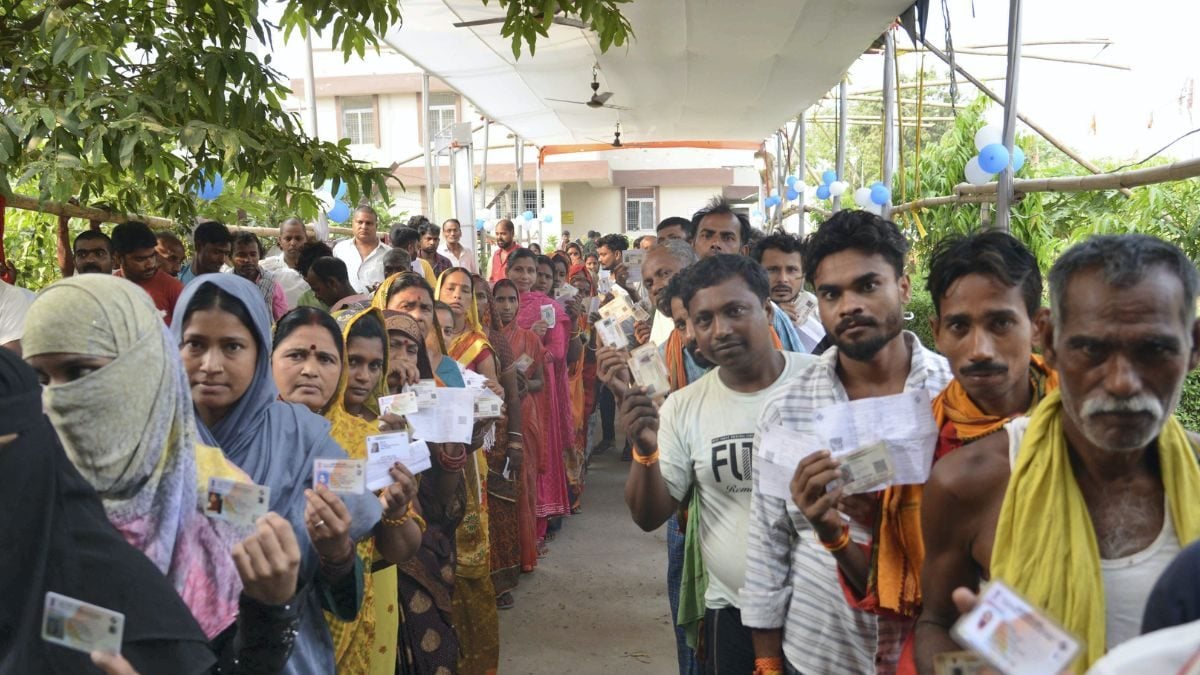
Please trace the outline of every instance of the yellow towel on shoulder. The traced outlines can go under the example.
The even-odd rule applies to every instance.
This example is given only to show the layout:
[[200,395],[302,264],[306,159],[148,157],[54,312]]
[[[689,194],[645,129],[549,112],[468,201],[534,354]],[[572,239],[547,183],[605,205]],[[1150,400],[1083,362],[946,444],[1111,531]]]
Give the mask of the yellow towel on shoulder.
[[[1087,643],[1073,668],[1081,674],[1104,654],[1106,649],[1106,608],[1097,539],[1084,498],[1074,476],[1063,429],[1061,392],[1054,391],[1039,405],[1032,416],[1007,487],[998,522],[990,567],[992,578],[1002,580]],[[1170,512],[1182,547],[1200,536],[1200,466],[1183,426],[1172,416],[1165,424],[1157,441],[1162,476]]]

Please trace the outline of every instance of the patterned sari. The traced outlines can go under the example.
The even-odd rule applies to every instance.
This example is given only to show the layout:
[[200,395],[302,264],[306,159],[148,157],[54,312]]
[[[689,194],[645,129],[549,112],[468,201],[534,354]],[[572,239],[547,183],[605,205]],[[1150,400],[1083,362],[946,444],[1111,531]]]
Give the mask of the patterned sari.
[[[338,674],[386,675],[395,672],[397,637],[401,614],[398,604],[397,576],[395,566],[386,563],[376,551],[374,536],[357,543],[357,554],[361,559],[364,572],[363,602],[355,621],[342,622],[329,612],[324,613],[333,639]],[[337,391],[324,415],[332,425],[330,434],[351,459],[365,459],[366,437],[380,433],[377,426],[347,411],[343,402],[348,380],[348,355],[343,358],[342,372]],[[384,318],[380,309],[370,308],[362,311],[345,310],[336,316],[348,349],[350,331],[357,322],[370,314],[384,327]],[[386,377],[382,377],[366,403],[377,414],[377,398],[387,394]],[[386,340],[384,344],[384,362],[388,361]]]
[[[474,451],[465,469],[464,479],[467,497],[467,511],[456,533],[458,559],[455,592],[453,596],[454,621],[462,645],[457,671],[463,675],[485,675],[497,671],[499,658],[499,629],[494,587],[491,581],[488,511],[486,484],[488,466],[485,450],[481,447]],[[453,338],[447,348],[447,354],[465,368],[475,369],[482,362],[495,356],[480,320],[472,286],[464,331]],[[439,277],[436,293],[439,297],[448,275],[461,271],[470,279],[470,272],[462,268],[450,268]]]
[[[581,499],[585,484],[587,439],[586,389],[587,351],[586,346],[574,361],[568,364],[568,381],[571,409],[574,425],[571,431],[570,442],[564,452],[564,458],[570,490],[572,513],[578,513],[581,508]],[[589,292],[582,297],[589,300],[594,290],[590,275],[583,264],[569,267],[568,282],[580,277],[586,280],[589,286]],[[578,318],[573,327],[576,335],[589,335],[591,328],[589,319],[585,310]]]

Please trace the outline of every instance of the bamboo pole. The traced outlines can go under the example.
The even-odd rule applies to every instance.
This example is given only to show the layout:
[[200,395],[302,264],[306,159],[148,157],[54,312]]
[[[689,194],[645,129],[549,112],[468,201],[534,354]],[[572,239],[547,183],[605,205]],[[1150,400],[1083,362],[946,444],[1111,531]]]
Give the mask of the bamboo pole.
[[[1081,156],[1063,142],[1018,110],[1016,117],[1045,140],[1053,145],[1071,159],[1095,175],[1103,173],[1099,167]],[[952,65],[957,72],[969,80],[980,91],[1002,105],[1004,100],[982,82],[991,79],[1005,79],[1003,78],[977,78],[957,63],[953,63],[947,55],[927,40],[921,41],[927,49],[949,65]],[[1122,190],[1122,194],[1129,198],[1132,194],[1126,190]]]
[[[814,213],[826,218],[831,216],[832,212],[809,204],[805,204],[803,209],[805,213]],[[786,218],[796,214],[799,210],[798,205],[792,205],[783,209],[782,214],[782,218]]]
[[995,202],[995,195],[962,195],[956,194],[952,195],[918,199],[895,206],[891,210],[893,215],[936,206],[987,203]]
[[[848,93],[852,96],[861,95],[882,94],[882,88],[874,88],[872,89],[858,90]],[[978,87],[983,87],[976,82],[976,78],[980,81],[1004,81],[1004,75],[978,78],[972,76],[968,77]],[[924,83],[925,87],[947,86],[951,83],[950,80],[938,80]],[[918,88],[918,83],[914,82],[907,82],[900,85],[900,89],[914,89]],[[930,52],[937,53],[932,51],[936,47],[932,47]],[[962,73],[961,67],[957,69]],[[943,52],[941,55],[945,56]]]
[[[6,198],[6,207],[100,222],[121,223],[132,221],[144,222],[153,229],[174,229],[177,225],[176,221],[167,218],[137,214],[124,214],[93,207],[82,206],[68,203],[49,201],[40,201],[34,198],[18,194],[12,194]],[[262,236],[278,236],[277,228],[256,227],[240,227],[234,226],[229,229],[245,231]],[[353,235],[353,229],[341,227],[329,227],[331,234]],[[312,228],[306,224],[306,229]]]
[[[1040,60],[1067,64],[1086,65],[1128,71],[1132,70],[1130,66],[1084,59],[1077,59],[1062,57],[1053,57],[1045,55],[1021,54],[1022,59]],[[1005,57],[1006,54],[998,52],[990,52],[971,49],[955,48],[956,55],[960,54],[982,56]],[[923,49],[900,49],[898,53],[923,53],[927,51]]]

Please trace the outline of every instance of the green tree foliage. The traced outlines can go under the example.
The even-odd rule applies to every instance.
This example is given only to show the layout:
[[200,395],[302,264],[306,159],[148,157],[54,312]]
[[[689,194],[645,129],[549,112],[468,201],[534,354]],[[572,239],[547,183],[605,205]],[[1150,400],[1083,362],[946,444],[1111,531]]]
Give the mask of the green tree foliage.
[[[501,36],[511,38],[514,58],[520,58],[523,43],[529,47],[530,56],[534,55],[538,37],[549,37],[548,30],[557,14],[577,18],[590,26],[597,35],[601,52],[606,52],[613,45],[622,46],[634,36],[632,27],[627,19],[621,14],[619,6],[633,0],[496,0],[498,5],[507,12],[501,32]],[[486,6],[492,0],[482,0]]]

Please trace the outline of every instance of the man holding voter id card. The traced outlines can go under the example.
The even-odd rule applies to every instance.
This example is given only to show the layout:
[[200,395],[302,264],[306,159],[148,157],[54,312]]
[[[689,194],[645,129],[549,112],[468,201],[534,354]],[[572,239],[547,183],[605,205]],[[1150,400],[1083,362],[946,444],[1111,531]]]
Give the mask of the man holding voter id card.
[[[980,590],[980,618],[954,627],[956,639],[1010,672],[1034,672],[1035,660],[1058,647],[1037,642],[1044,634],[1064,634],[1062,658],[1037,672],[1085,671],[1108,650],[1137,635],[1152,586],[1181,548],[1200,537],[1200,467],[1196,434],[1186,431],[1174,416],[1186,374],[1200,362],[1200,324],[1196,319],[1197,273],[1194,263],[1173,245],[1146,235],[1095,236],[1065,251],[1049,272],[1051,312],[1037,315],[1046,365],[1057,370],[1060,382],[1027,417],[1016,418],[997,431],[957,450],[935,466],[921,505],[926,555],[922,579],[924,605],[915,644],[921,672],[933,672],[939,656],[959,648],[949,635],[959,613],[950,595]],[[1039,611],[1022,621],[1039,629],[1005,640],[987,639],[986,611],[1024,601]],[[1010,626],[1001,613],[999,626]]]
[[915,334],[903,330],[902,310],[910,295],[910,282],[904,268],[909,245],[895,224],[864,211],[840,211],[824,222],[806,243],[803,268],[818,297],[820,317],[834,345],[789,381],[762,409],[757,425],[757,447],[744,584],[739,595],[744,623],[753,629],[759,673],[857,673],[895,670],[912,618],[863,612],[848,603],[838,575],[859,595],[868,589],[871,560],[868,547],[879,510],[879,491],[894,483],[925,482],[937,434],[929,402],[951,379],[947,360],[923,347]]
[[[777,350],[772,339],[767,307],[769,288],[766,274],[758,264],[742,256],[721,254],[704,259],[689,270],[683,296],[700,348],[718,367],[659,403],[670,384],[654,382],[654,391],[649,390],[642,359],[633,359],[629,367],[636,386],[631,385],[629,372],[612,373],[610,387],[622,394],[621,417],[635,447],[625,495],[633,519],[643,530],[652,531],[667,521],[690,493],[689,536],[699,550],[708,581],[702,596],[681,597],[680,620],[686,607],[691,617],[689,644],[702,646],[705,672],[749,672],[754,669],[754,651],[749,630],[742,624],[737,593],[743,582],[755,422],[763,405],[806,367],[814,357]],[[667,381],[665,368],[648,370]],[[701,618],[703,636],[696,635]]]

